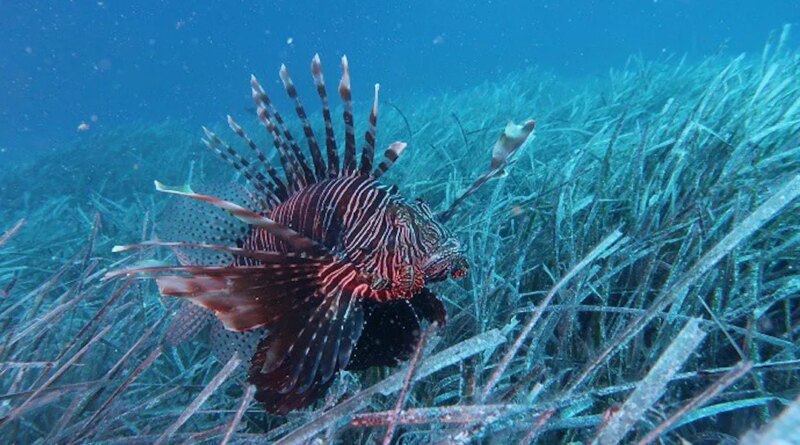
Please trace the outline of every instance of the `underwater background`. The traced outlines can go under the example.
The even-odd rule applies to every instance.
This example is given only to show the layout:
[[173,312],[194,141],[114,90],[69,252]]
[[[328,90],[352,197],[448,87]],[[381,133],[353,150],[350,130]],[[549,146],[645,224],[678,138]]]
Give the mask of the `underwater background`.
[[[0,302],[0,442],[5,443],[725,443],[800,443],[800,117],[800,57],[797,34],[800,3],[793,1],[649,1],[335,2],[313,1],[216,2],[0,1]],[[471,268],[467,278],[434,285],[448,310],[448,325],[425,331],[427,339],[413,363],[340,374],[327,396],[312,408],[279,416],[264,413],[246,384],[246,361],[227,355],[202,332],[179,343],[169,339],[177,300],[161,297],[150,280],[103,279],[110,272],[156,261],[175,263],[173,251],[151,247],[131,252],[112,252],[114,246],[154,240],[174,200],[154,190],[153,180],[180,186],[245,180],[200,142],[202,124],[237,144],[224,119],[230,113],[262,147],[272,147],[256,117],[248,80],[255,73],[298,138],[303,132],[277,74],[281,63],[287,64],[319,137],[323,133],[321,109],[308,68],[316,52],[326,67],[337,137],[344,138],[340,101],[334,92],[343,54],[349,57],[358,145],[367,126],[374,82],[382,84],[376,153],[398,139],[410,144],[384,181],[442,211],[491,167],[492,149],[509,121],[537,120],[535,134],[515,155],[507,176],[493,179],[455,212],[448,225],[466,247]]]

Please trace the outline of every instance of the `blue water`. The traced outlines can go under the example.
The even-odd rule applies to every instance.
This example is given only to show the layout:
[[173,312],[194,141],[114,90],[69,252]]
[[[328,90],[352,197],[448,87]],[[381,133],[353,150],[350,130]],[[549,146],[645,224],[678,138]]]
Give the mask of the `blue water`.
[[[273,88],[279,63],[286,62],[302,90],[309,87],[308,64],[315,51],[320,53],[332,79],[342,53],[350,56],[355,92],[369,91],[368,84],[381,81],[386,97],[395,98],[408,94],[433,94],[476,84],[534,64],[564,76],[584,76],[621,66],[630,54],[642,54],[649,59],[686,54],[697,57],[722,51],[731,53],[760,51],[770,31],[800,19],[800,2],[793,0],[747,1],[738,0],[488,1],[335,2],[331,1],[164,2],[160,1],[0,1],[0,134],[0,162],[28,157],[100,131],[138,121],[155,122],[167,119],[185,119],[198,124],[218,121],[225,113],[242,114],[250,104],[247,76],[254,72]],[[89,127],[87,131],[76,131],[84,121]]]

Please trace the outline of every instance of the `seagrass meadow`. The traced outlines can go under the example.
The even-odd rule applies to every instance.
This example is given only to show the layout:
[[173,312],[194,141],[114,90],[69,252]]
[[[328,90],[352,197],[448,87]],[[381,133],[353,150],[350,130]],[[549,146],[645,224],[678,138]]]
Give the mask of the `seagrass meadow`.
[[[536,135],[520,149],[507,176],[495,179],[456,211],[449,225],[466,246],[471,267],[468,277],[435,285],[448,310],[447,326],[427,326],[411,360],[397,367],[341,373],[326,397],[312,408],[280,416],[265,414],[245,381],[246,357],[216,358],[202,334],[175,346],[163,339],[178,301],[160,296],[154,283],[142,278],[103,280],[107,272],[154,259],[175,262],[167,248],[112,254],[112,246],[152,239],[170,198],[152,190],[154,178],[169,184],[197,184],[241,180],[199,142],[200,130],[181,122],[141,123],[95,135],[57,153],[0,174],[0,441],[4,443],[95,443],[100,444],[201,443],[259,444],[592,443],[798,443],[800,435],[800,86],[800,52],[790,43],[788,26],[771,37],[760,54],[719,55],[695,61],[675,56],[652,62],[632,56],[625,66],[589,79],[563,79],[534,68],[465,90],[427,98],[406,98],[383,91],[377,147],[402,139],[410,145],[385,180],[441,211],[488,168],[491,147],[508,120],[537,119]],[[369,106],[367,100],[355,102],[357,133],[363,132]],[[258,121],[239,116],[238,121],[255,136]],[[320,133],[322,119],[311,115]]]

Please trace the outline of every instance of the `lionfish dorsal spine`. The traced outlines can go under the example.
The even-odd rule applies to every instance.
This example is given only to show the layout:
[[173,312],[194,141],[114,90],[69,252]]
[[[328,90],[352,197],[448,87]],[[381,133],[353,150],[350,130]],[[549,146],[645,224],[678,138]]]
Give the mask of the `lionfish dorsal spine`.
[[[242,127],[238,125],[232,117],[228,114],[227,119],[229,126],[233,132],[243,139],[248,146],[255,154],[261,165],[267,172],[272,182],[271,190],[273,190],[280,200],[285,200],[288,196],[287,190],[285,184],[264,153],[247,134]],[[266,185],[270,185],[268,181]]]
[[230,165],[243,176],[248,183],[261,193],[258,199],[260,207],[265,210],[280,202],[280,199],[273,193],[269,189],[262,179],[266,179],[261,174],[253,171],[250,166],[250,163],[231,147],[225,143],[206,127],[202,127],[207,139],[202,140],[205,145]]
[[400,156],[407,146],[406,142],[394,142],[388,147],[384,153],[384,158],[371,174],[376,179],[380,178],[385,172],[389,170],[394,163]]
[[326,177],[326,167],[320,151],[320,149],[304,107],[285,65],[281,64],[279,75],[289,97],[294,101],[296,114],[301,121],[314,166],[315,180],[320,180]]
[[298,190],[304,186],[301,181],[300,170],[293,158],[287,143],[284,140],[270,114],[269,108],[275,109],[270,100],[261,86],[255,76],[251,76],[251,87],[253,99],[257,107],[257,113],[258,117],[272,138],[273,144],[278,152],[281,165],[286,175],[289,190],[290,194]]
[[364,140],[365,142],[362,151],[361,162],[359,172],[362,174],[369,174],[372,169],[377,129],[378,105],[380,84],[375,84],[374,89],[374,97],[369,119],[369,126],[364,135]]
[[272,116],[276,124],[276,130],[279,130],[283,136],[283,140],[288,148],[285,149],[289,159],[295,169],[299,182],[300,189],[315,182],[313,174],[306,161],[304,156],[292,134],[286,125],[281,115],[259,84],[260,92],[264,95],[261,97],[264,105]]
[[345,152],[342,170],[345,175],[351,174],[355,171],[356,165],[356,155],[355,132],[354,127],[350,76],[348,61],[346,55],[341,58],[342,68],[342,76],[338,88],[338,92],[343,103],[343,117],[345,128]]
[[268,208],[277,203],[281,202],[274,184],[270,181],[244,157],[241,155],[229,145],[216,136],[217,135],[205,127],[202,127],[208,139],[205,144],[216,151],[224,160],[224,155],[217,147],[223,147],[230,158],[229,161],[232,166],[239,171],[254,188],[265,196],[269,202]]
[[319,55],[315,54],[311,64],[311,69],[312,75],[317,91],[322,103],[322,112],[324,121],[326,137],[326,153],[328,158],[327,175],[330,178],[338,176],[339,172],[339,166],[338,151],[335,138],[331,116],[331,112],[326,90],[322,69],[321,61]]
[[345,128],[344,160],[340,166],[328,99],[319,55],[315,55],[311,64],[311,73],[323,106],[322,111],[325,126],[327,159],[326,163],[306,111],[286,66],[281,64],[279,75],[288,96],[295,103],[295,110],[303,128],[313,165],[313,170],[281,116],[255,76],[251,76],[250,82],[252,97],[257,108],[258,119],[265,129],[277,153],[283,175],[279,173],[264,153],[232,117],[227,116],[227,122],[232,131],[245,143],[258,159],[259,168],[206,128],[206,145],[225,161],[236,169],[257,192],[260,207],[266,211],[285,201],[296,192],[322,180],[357,174],[378,178],[388,171],[406,147],[405,143],[394,143],[389,146],[377,167],[373,167],[376,138],[380,86],[376,83],[367,129],[364,134],[364,142],[358,163],[357,158],[349,65],[346,56],[342,58],[342,76],[337,89],[343,104],[343,117]]

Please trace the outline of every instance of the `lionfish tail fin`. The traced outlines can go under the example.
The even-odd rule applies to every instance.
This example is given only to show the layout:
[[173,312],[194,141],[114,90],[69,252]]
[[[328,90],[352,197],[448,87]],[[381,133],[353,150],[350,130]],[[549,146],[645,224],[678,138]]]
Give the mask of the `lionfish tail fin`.
[[173,346],[177,346],[194,337],[213,321],[214,318],[211,312],[188,302],[182,302],[167,326],[164,337],[164,342],[168,345]]
[[489,171],[478,177],[472,185],[463,193],[457,198],[453,202],[446,211],[442,212],[437,215],[439,221],[445,222],[451,218],[459,205],[485,185],[490,180],[496,178],[505,176],[507,174],[505,169],[514,163],[513,156],[527,142],[532,140],[531,136],[535,127],[535,121],[529,120],[522,125],[518,125],[511,122],[506,126],[492,149],[492,159]]

